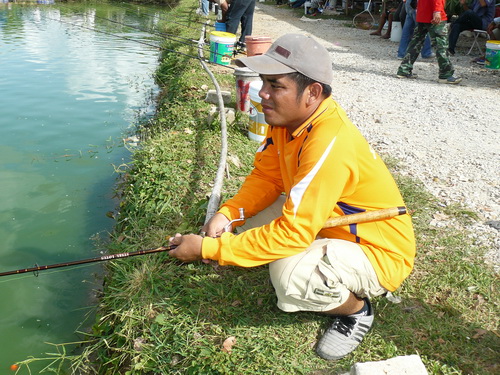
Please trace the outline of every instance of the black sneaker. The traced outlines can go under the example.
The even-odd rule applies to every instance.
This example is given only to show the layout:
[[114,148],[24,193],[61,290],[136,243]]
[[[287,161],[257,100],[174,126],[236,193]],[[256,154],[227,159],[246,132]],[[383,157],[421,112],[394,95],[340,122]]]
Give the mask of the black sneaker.
[[325,332],[319,341],[316,348],[316,353],[322,358],[328,360],[339,360],[355,350],[371,327],[373,323],[374,317],[373,311],[369,301],[366,297],[364,300],[368,305],[368,312],[366,314],[357,314],[353,315],[336,317],[331,326]]
[[243,42],[238,41],[235,45],[235,49],[237,52],[238,53],[246,53],[246,44]]

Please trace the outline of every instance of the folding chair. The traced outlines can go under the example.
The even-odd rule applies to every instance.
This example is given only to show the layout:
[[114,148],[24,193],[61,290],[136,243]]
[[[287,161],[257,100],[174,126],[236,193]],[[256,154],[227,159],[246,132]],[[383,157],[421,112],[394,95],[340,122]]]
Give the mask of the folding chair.
[[[312,2],[310,1],[306,1],[304,4],[304,14],[307,15],[308,13],[308,9],[312,6]],[[329,0],[324,2],[324,9],[325,9],[329,6],[330,2]]]
[[474,48],[476,46],[479,51],[480,55],[483,55],[483,52],[481,47],[479,44],[478,38],[482,35],[486,36],[487,40],[489,40],[490,39],[488,33],[484,30],[476,29],[472,29],[474,30],[470,30],[474,35],[474,37],[472,45],[467,53],[467,55],[470,55]]
[[312,4],[312,2],[311,1],[306,1],[304,4],[304,14],[307,15],[309,7],[310,8]]
[[[482,49],[480,45],[479,46],[478,37],[481,35],[485,35],[487,40],[490,40],[489,34],[486,31],[478,29],[470,29],[472,30],[468,30],[473,33],[474,39],[472,44],[467,54],[468,56],[473,50],[475,45],[479,51],[480,54],[483,55]],[[494,17],[500,17],[500,3],[497,3],[495,7],[495,13]]]

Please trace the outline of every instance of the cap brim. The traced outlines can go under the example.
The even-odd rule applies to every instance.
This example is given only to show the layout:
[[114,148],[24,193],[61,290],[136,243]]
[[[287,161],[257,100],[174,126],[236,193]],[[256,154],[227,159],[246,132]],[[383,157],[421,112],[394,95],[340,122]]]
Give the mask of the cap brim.
[[240,58],[235,61],[236,65],[242,67],[246,66],[253,71],[257,73],[267,75],[286,74],[296,72],[296,70],[291,68],[284,64],[264,54],[260,55]]

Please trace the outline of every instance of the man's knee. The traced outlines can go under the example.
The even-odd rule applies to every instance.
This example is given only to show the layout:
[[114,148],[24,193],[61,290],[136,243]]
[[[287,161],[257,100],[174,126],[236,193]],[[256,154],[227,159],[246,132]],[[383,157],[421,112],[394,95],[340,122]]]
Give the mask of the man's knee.
[[[269,268],[271,280],[275,289],[278,300],[278,307],[287,312],[300,311],[312,311],[325,312],[336,308],[345,303],[352,293],[360,297],[371,297],[385,293],[385,289],[381,287],[372,266],[358,245],[346,241],[330,239],[316,240],[305,252],[270,263]],[[355,258],[354,262],[349,263],[342,260],[350,257]],[[339,256],[334,254],[340,250]]]

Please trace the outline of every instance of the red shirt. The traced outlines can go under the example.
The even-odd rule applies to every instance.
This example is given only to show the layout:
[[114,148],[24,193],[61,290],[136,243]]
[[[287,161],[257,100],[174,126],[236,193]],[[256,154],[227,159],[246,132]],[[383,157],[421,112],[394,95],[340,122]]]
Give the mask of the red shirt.
[[444,9],[445,5],[445,0],[418,0],[416,14],[416,21],[419,23],[430,23],[433,18],[433,12],[441,12],[441,21],[446,21],[447,17],[446,13]]

